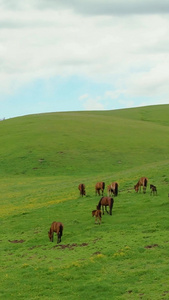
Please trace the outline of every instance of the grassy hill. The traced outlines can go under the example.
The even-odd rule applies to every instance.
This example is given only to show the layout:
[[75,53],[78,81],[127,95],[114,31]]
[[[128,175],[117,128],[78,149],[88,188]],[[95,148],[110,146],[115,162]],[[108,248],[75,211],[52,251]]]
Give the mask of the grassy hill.
[[[7,120],[0,122],[0,173],[1,187],[0,200],[1,232],[0,243],[2,256],[1,299],[84,299],[84,297],[102,299],[166,299],[169,295],[168,272],[168,261],[169,241],[168,237],[169,189],[169,117],[169,105],[147,107],[110,111],[53,113],[47,114],[31,115]],[[106,186],[115,180],[119,182],[120,190],[118,197],[116,197],[112,216],[104,215],[100,226],[94,224],[94,220],[91,216],[91,212],[96,206],[100,198],[95,195],[94,186],[97,181],[105,181]],[[63,238],[60,245],[48,241],[47,231],[54,220],[64,222],[64,228]],[[136,194],[133,187],[141,176],[147,176],[150,182],[157,186],[158,196],[150,196],[149,184],[145,195],[141,193]],[[78,185],[85,182],[87,194],[84,198],[79,197]]]

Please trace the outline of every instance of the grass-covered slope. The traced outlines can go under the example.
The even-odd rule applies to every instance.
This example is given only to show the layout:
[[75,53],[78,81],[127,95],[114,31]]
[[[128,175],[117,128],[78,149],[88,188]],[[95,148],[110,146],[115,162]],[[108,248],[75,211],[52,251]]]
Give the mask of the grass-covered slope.
[[0,175],[6,176],[19,175],[40,176],[53,175],[57,176],[64,175],[72,175],[79,176],[119,171],[153,162],[158,162],[168,160],[169,138],[169,120],[168,115],[169,109],[169,105],[104,112],[94,112],[60,113],[34,115],[7,120],[0,123]]
[[[1,299],[82,299],[86,298],[91,299],[167,299],[169,292],[168,276],[169,278],[168,261],[169,245],[168,230],[169,200],[168,196],[169,190],[169,105],[156,106],[113,111],[40,114],[11,119],[0,122],[0,177],[1,187],[0,200],[1,234],[0,239],[2,268],[1,273]],[[102,216],[102,225],[95,225],[91,213],[100,199],[94,192],[95,182],[103,180],[107,185],[115,180],[119,182],[120,190],[118,197],[116,197],[112,216],[106,215]],[[133,188],[140,176],[147,176],[150,182],[157,186],[158,196],[150,196],[149,184],[146,194],[136,194]],[[56,245],[56,237],[51,244],[47,235],[50,225],[54,220],[62,221],[64,225],[64,231],[61,245]],[[77,187],[80,182],[86,183],[87,197],[80,198]]]

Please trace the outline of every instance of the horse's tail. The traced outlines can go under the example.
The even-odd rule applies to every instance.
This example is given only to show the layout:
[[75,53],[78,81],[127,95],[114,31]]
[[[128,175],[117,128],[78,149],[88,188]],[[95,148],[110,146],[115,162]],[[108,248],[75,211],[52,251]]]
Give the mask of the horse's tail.
[[119,195],[118,194],[118,183],[116,183],[115,186],[115,196]]
[[97,183],[95,186],[95,193],[97,196]]
[[63,234],[63,224],[60,224],[59,233],[60,239]]
[[145,187],[147,187],[148,179],[146,177],[144,183]]
[[61,226],[61,235],[63,235],[63,223]]
[[81,184],[81,194],[83,197],[84,193],[84,186],[85,185]]
[[105,182],[102,182],[102,187],[104,191],[105,188]]
[[110,198],[110,215],[112,215],[112,211],[114,202],[114,199],[112,198]]
[[102,197],[99,202],[97,206],[97,209],[100,210],[101,206],[101,202],[103,198],[104,197]]

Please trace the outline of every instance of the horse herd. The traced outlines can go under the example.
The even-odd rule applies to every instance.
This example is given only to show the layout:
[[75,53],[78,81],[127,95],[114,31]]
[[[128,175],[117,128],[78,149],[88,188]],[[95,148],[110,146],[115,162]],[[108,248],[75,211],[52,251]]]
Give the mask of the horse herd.
[[[119,186],[117,182],[113,182],[109,185],[107,187],[107,192],[108,196],[103,196],[105,188],[105,182],[97,182],[95,186],[95,194],[100,196],[101,194],[102,196],[98,203],[95,210],[92,211],[92,216],[95,217],[95,223],[101,224],[102,213],[104,216],[104,208],[105,206],[105,210],[108,214],[112,215],[112,211],[114,202],[114,200],[112,197],[114,194],[115,198],[118,194],[118,192]],[[51,242],[53,242],[54,232],[57,234],[57,243],[61,243],[61,238],[63,234],[63,230],[64,226],[61,222],[53,222],[48,233],[49,238]],[[146,190],[148,182],[148,178],[146,177],[141,177],[137,183],[134,187],[135,191],[137,192],[141,192],[141,187],[143,187],[143,193],[146,193]],[[81,184],[79,184],[78,188],[82,197],[86,195],[85,186],[82,182]],[[151,195],[157,195],[157,187],[152,184],[150,184]],[[108,212],[107,207],[109,207],[109,211]],[[102,207],[102,212],[101,210]]]

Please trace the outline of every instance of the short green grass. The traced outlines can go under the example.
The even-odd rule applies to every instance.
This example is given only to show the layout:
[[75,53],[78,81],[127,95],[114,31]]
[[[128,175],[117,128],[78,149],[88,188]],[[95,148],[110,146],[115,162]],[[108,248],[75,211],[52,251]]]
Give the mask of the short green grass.
[[[168,117],[169,105],[142,108],[103,112],[58,113],[27,116],[8,120],[0,122],[0,175],[1,189],[0,198],[1,234],[0,238],[1,254],[1,299],[82,299],[86,298],[91,299],[169,299],[169,271],[168,266],[169,238],[168,234],[169,228],[168,218],[169,212],[169,158],[168,154],[169,144],[169,122]],[[107,185],[116,179],[119,183],[120,189],[118,197],[114,198],[115,202],[112,216],[106,215],[102,216],[102,225],[95,225],[91,212],[96,206],[101,197],[95,195],[94,187],[96,182],[104,180]],[[135,193],[133,186],[141,176],[147,176],[150,182],[157,186],[158,196],[150,196],[149,184],[146,194]],[[53,243],[49,242],[47,231],[54,220],[64,222],[64,230],[61,244],[57,245],[55,236]],[[87,195],[81,199],[77,186],[81,182],[85,183]]]

